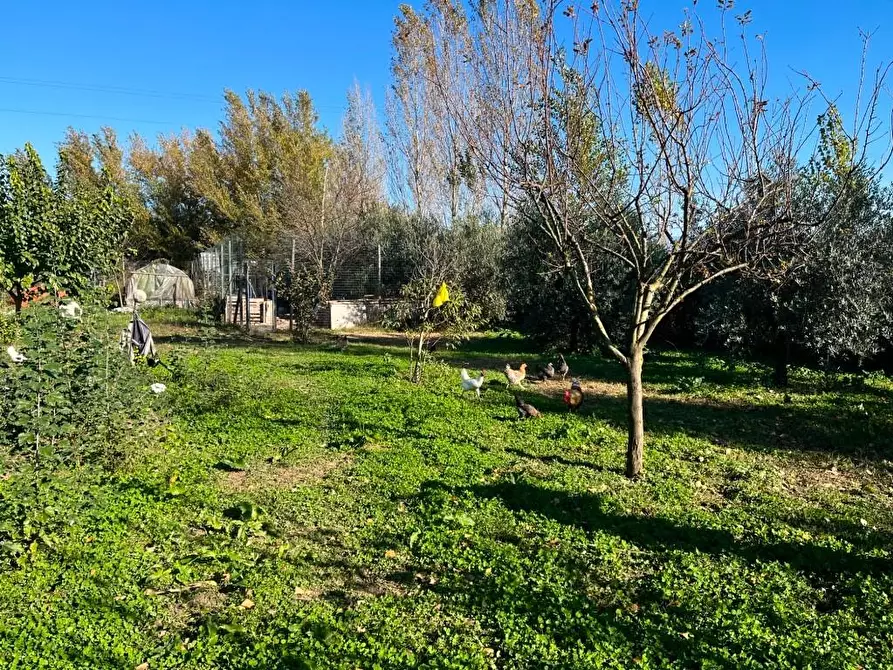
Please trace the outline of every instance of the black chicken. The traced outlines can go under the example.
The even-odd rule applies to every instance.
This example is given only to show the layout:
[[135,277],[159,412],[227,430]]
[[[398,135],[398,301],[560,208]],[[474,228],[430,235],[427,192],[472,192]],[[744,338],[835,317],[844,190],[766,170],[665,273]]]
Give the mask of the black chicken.
[[520,419],[535,418],[540,416],[540,412],[536,408],[529,404],[524,402],[523,401],[518,394],[515,394],[516,407]]
[[553,363],[549,362],[548,364],[540,368],[539,377],[540,381],[550,380],[555,377],[556,373]]

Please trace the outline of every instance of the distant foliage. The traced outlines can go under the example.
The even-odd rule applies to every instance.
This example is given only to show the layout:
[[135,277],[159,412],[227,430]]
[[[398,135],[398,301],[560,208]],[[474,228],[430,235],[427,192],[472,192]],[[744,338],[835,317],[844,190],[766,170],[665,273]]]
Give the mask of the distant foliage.
[[[555,271],[553,253],[544,253],[537,241],[540,227],[533,212],[517,217],[511,222],[506,236],[505,255],[505,279],[508,319],[518,329],[544,346],[569,351],[590,352],[600,344],[589,310],[570,272]],[[629,290],[628,272],[620,263],[608,258],[598,259],[600,268],[596,288],[605,306],[605,313],[616,332],[616,336],[621,336],[628,321],[623,311]]]
[[792,357],[827,367],[842,364],[860,364],[878,353],[888,343],[893,325],[893,301],[890,296],[889,284],[893,269],[893,191],[878,184],[862,182],[837,204],[832,223],[822,235],[804,241],[804,262],[789,268],[775,281],[745,276],[726,279],[709,288],[699,302],[695,325],[703,341],[742,354],[769,354],[778,360],[777,380],[784,377],[783,371]]
[[394,208],[386,212],[375,221],[378,240],[382,248],[382,257],[386,259],[383,275],[383,293],[388,294],[399,293],[402,286],[421,277],[426,277],[432,285],[448,279],[451,286],[460,286],[466,301],[479,307],[481,325],[497,325],[504,321],[507,313],[507,284],[510,278],[506,268],[507,237],[504,230],[489,220],[471,216],[456,221],[449,228],[434,219],[408,214]]
[[494,325],[503,322],[507,313],[507,276],[505,270],[506,235],[503,229],[490,222],[472,216],[455,224],[452,230],[458,261],[458,270],[457,275],[466,300],[480,309],[481,325]]

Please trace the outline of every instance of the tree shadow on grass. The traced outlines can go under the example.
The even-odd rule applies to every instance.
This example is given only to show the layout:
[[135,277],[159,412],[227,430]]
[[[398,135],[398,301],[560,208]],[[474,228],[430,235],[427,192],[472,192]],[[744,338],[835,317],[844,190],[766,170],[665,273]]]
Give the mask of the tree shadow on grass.
[[[736,555],[752,563],[771,561],[783,563],[801,572],[830,577],[843,573],[883,574],[893,568],[893,560],[860,553],[859,549],[871,549],[877,547],[878,539],[852,528],[850,539],[858,541],[857,551],[851,552],[808,543],[775,542],[771,543],[737,538],[724,529],[685,526],[664,518],[616,514],[608,511],[600,496],[588,493],[573,494],[541,488],[523,481],[474,486],[462,489],[478,498],[500,500],[510,511],[540,514],[567,526],[575,526],[589,532],[605,531],[638,546],[658,551],[682,550],[713,555]],[[889,546],[890,538],[884,536],[882,544]]]
[[234,331],[230,333],[222,332],[216,332],[212,335],[173,334],[153,336],[153,340],[156,344],[165,345],[193,345],[214,346],[228,348],[295,348],[295,344],[286,340],[274,340],[261,336],[252,336],[242,331]]
[[[713,527],[694,527],[665,518],[628,515],[614,512],[598,495],[561,492],[521,481],[451,488],[431,481],[417,495],[421,507],[431,510],[441,501],[471,496],[480,500],[496,500],[515,514],[532,514],[593,534],[607,534],[632,545],[654,577],[634,577],[639,567],[629,563],[629,578],[619,581],[599,573],[600,558],[574,544],[560,543],[545,554],[533,538],[516,547],[534,568],[512,580],[500,573],[501,551],[490,541],[476,541],[475,564],[481,568],[459,571],[457,576],[432,588],[448,601],[467,607],[467,615],[490,622],[497,635],[509,637],[522,644],[513,651],[524,656],[524,630],[549,639],[559,650],[608,645],[619,653],[630,653],[620,665],[632,665],[632,659],[646,653],[654,663],[683,663],[691,668],[708,661],[726,666],[732,657],[719,652],[740,652],[757,661],[770,662],[780,650],[767,644],[763,637],[735,633],[745,618],[765,617],[778,634],[788,634],[799,625],[798,616],[785,617],[772,610],[772,589],[752,593],[744,576],[738,584],[746,611],[723,619],[703,616],[702,608],[723,591],[714,591],[702,601],[671,602],[659,586],[665,564],[685,565],[678,552],[711,557],[711,565],[701,569],[720,573],[730,557],[743,560],[760,574],[785,575],[765,566],[774,562],[798,572],[817,588],[840,586],[865,575],[883,580],[893,564],[888,558],[869,555],[876,542],[861,529],[852,528],[853,551],[815,544],[765,540],[736,536],[727,530]],[[812,604],[820,614],[860,606],[858,593],[852,603],[833,596]],[[441,560],[434,556],[433,570],[455,572],[452,559]],[[522,524],[536,533],[540,523]],[[697,630],[692,640],[679,632]],[[698,579],[683,572],[676,579]],[[603,539],[592,546],[605,546]],[[888,537],[883,548],[890,549]],[[804,656],[803,663],[815,660]]]
[[[801,403],[753,404],[650,393],[645,396],[644,407],[646,439],[662,439],[682,434],[710,441],[719,446],[732,446],[763,452],[796,450],[808,453],[840,454],[859,458],[880,460],[893,458],[893,423],[889,411],[889,403],[882,397],[860,403],[814,404]],[[625,396],[589,391],[577,416],[601,421],[624,434],[627,427],[627,401]],[[523,390],[509,389],[511,393],[518,392],[524,400],[546,414],[567,414],[567,409],[562,400],[560,387],[528,383]],[[506,390],[504,386],[492,380],[486,389],[489,394]]]
[[[687,400],[658,396],[646,397],[644,405],[646,433],[652,437],[669,437],[680,433],[710,441],[719,446],[729,445],[764,452],[796,450],[811,453],[843,454],[853,457],[876,459],[893,457],[893,429],[885,402],[865,403],[864,408],[842,406],[768,405],[746,405],[724,402]],[[603,421],[623,432],[626,428],[626,399],[610,396],[588,397],[580,415]]]
[[623,474],[622,469],[616,468],[611,468],[592,462],[575,459],[571,459],[558,455],[536,455],[520,449],[508,447],[504,450],[508,452],[526,459],[532,459],[548,465],[552,465],[557,464],[569,467],[578,467],[598,472],[617,474]]

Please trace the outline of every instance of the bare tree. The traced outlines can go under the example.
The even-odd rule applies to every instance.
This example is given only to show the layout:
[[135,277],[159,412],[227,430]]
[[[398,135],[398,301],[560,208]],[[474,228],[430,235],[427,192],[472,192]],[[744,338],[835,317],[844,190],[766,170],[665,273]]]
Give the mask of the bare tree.
[[337,156],[340,162],[339,173],[343,182],[344,196],[349,196],[351,210],[364,214],[384,202],[384,187],[387,169],[384,152],[384,138],[378,123],[376,111],[371,94],[368,90],[363,91],[357,83],[348,91],[348,105],[342,123],[342,133]]
[[[468,147],[461,134],[457,119],[428,78],[425,54],[430,49],[432,36],[421,19],[407,7],[403,7],[394,32],[394,55],[392,63],[393,85],[387,100],[387,139],[391,189],[406,208],[420,216],[433,217],[446,225],[467,214],[478,214],[483,210],[486,193],[486,182],[477,172]],[[460,74],[456,71],[452,73],[454,79]]]
[[[690,12],[678,30],[655,32],[640,15],[637,0],[579,5],[558,0],[489,0],[468,11],[460,0],[432,0],[424,15],[413,15],[412,25],[421,26],[427,82],[454,117],[461,136],[493,184],[504,185],[517,214],[536,216],[539,244],[555,270],[571,275],[607,350],[627,371],[628,422],[627,475],[636,478],[644,468],[644,439],[642,369],[646,345],[666,315],[695,292],[719,277],[744,270],[767,276],[784,269],[795,258],[804,235],[820,228],[835,200],[806,214],[796,209],[794,192],[803,186],[801,166],[816,154],[820,141],[812,103],[820,104],[826,117],[839,114],[815,81],[806,80],[783,99],[768,94],[768,64],[760,35],[749,35],[750,11],[732,18],[730,1],[719,2],[719,35],[711,36],[698,16]],[[835,122],[834,167],[842,190],[857,169],[864,169],[880,125],[880,96],[889,68],[883,65],[869,78],[861,77],[850,126]],[[625,267],[629,289],[628,309],[618,324],[605,321],[598,268],[606,256]],[[732,22],[740,40],[727,39],[725,23]],[[886,148],[875,165],[885,165],[890,153]]]
[[314,269],[321,287],[330,287],[337,272],[368,242],[363,230],[366,217],[383,204],[385,169],[382,135],[377,123],[375,109],[370,95],[356,85],[348,92],[348,106],[343,119],[341,139],[321,158],[321,180],[313,189],[307,190],[301,181],[296,182],[298,188],[290,188],[291,179],[286,181],[280,191],[279,205],[285,222],[284,232],[295,240],[296,260]]

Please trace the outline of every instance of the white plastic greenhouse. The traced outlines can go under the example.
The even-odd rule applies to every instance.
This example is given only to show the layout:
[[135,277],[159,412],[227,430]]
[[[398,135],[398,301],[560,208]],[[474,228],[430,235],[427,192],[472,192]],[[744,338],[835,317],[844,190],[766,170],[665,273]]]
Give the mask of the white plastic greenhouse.
[[139,290],[145,293],[145,301],[141,301],[141,305],[189,307],[195,303],[195,292],[193,282],[185,272],[162,261],[155,261],[133,272],[126,283],[125,296],[128,305],[133,305],[135,292]]

